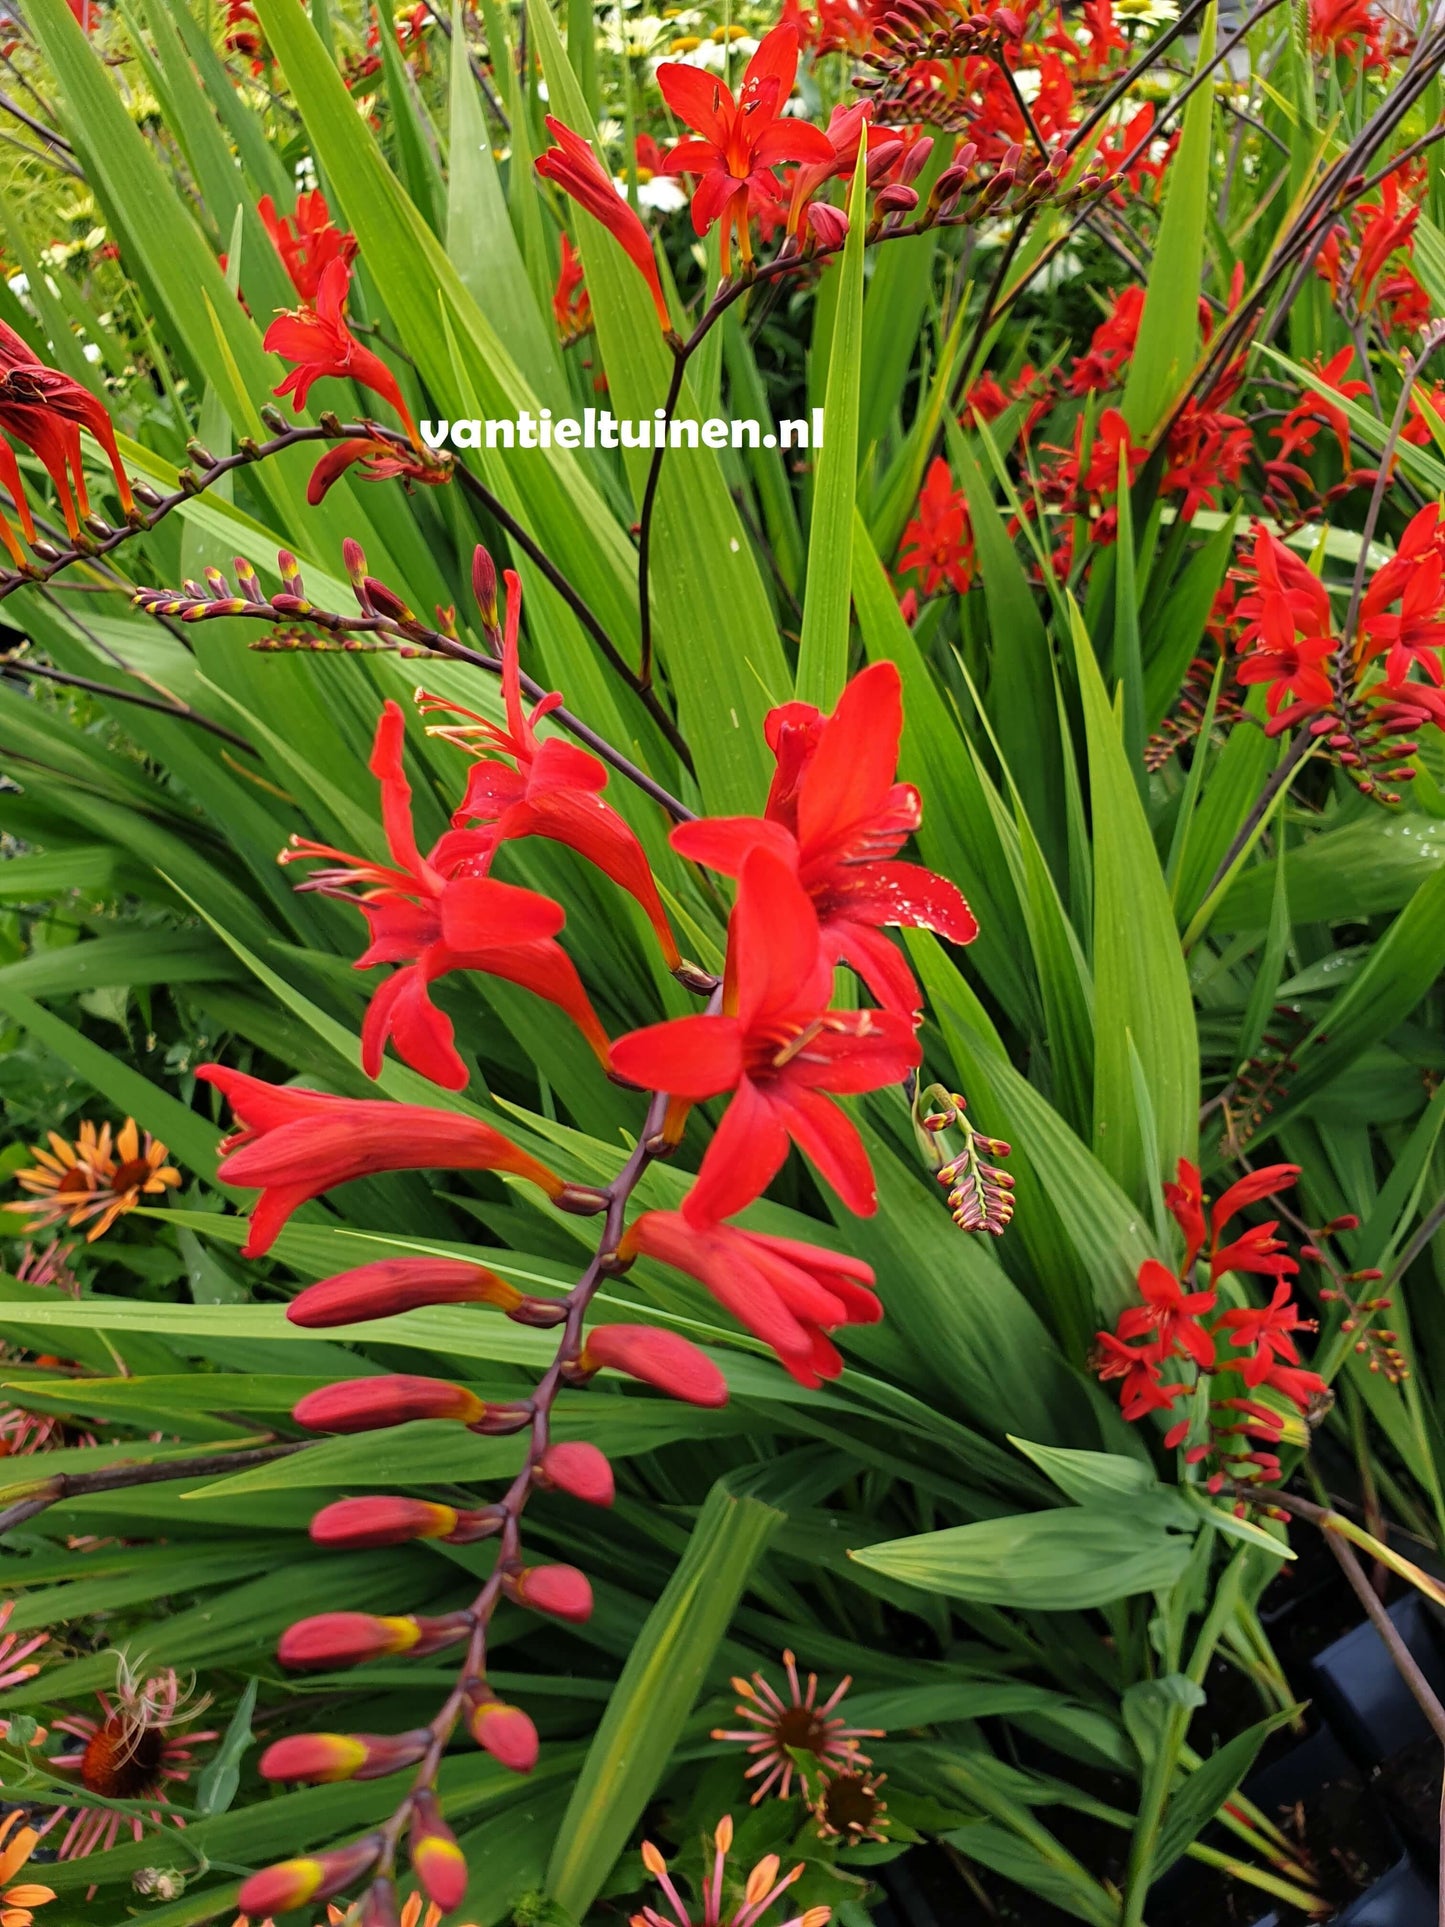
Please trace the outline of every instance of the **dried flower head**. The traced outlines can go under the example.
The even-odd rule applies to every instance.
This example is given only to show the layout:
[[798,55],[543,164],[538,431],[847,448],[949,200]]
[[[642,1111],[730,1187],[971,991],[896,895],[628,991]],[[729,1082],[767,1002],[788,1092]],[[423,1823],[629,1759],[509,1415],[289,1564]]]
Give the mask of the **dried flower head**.
[[99,1127],[84,1120],[73,1142],[54,1132],[47,1133],[50,1149],[31,1146],[38,1164],[15,1173],[18,1182],[32,1197],[9,1204],[9,1211],[27,1215],[37,1229],[64,1223],[70,1229],[92,1221],[86,1242],[94,1242],[145,1196],[159,1195],[181,1183],[180,1172],[167,1164],[167,1147],[147,1133],[142,1136],[129,1116],[114,1137],[109,1122]]
[[887,1836],[886,1803],[878,1793],[887,1776],[851,1770],[824,1778],[810,1807],[820,1839],[840,1839],[846,1845],[856,1845],[866,1841],[882,1842]]
[[[214,1731],[184,1733],[179,1730],[202,1715],[210,1703],[209,1695],[195,1695],[193,1679],[184,1682],[171,1667],[149,1676],[123,1654],[117,1656],[117,1682],[114,1694],[97,1694],[99,1715],[65,1715],[53,1724],[80,1744],[54,1758],[52,1765],[73,1775],[84,1792],[111,1800],[154,1802],[148,1814],[130,1813],[83,1805],[75,1811],[57,1849],[57,1857],[64,1861],[111,1848],[127,1821],[134,1840],[143,1837],[145,1819],[158,1826],[164,1823],[168,1783],[184,1783],[191,1777],[195,1746],[218,1737]],[[55,1826],[69,1809],[59,1809],[46,1828]]]
[[871,1762],[858,1749],[858,1740],[883,1737],[881,1730],[853,1728],[836,1712],[852,1682],[847,1676],[821,1704],[817,1702],[818,1676],[809,1673],[804,1689],[791,1651],[782,1654],[788,1696],[782,1696],[760,1670],[748,1680],[735,1678],[732,1683],[741,1700],[735,1711],[748,1724],[744,1730],[714,1730],[712,1738],[743,1744],[756,1758],[744,1777],[761,1778],[750,1799],[756,1805],[775,1789],[779,1798],[789,1797],[794,1773],[800,1771],[799,1755],[809,1755],[822,1775]]
[[[778,1856],[768,1855],[747,1874],[741,1904],[725,1914],[725,1885],[733,1833],[732,1819],[723,1817],[713,1835],[714,1857],[711,1873],[698,1899],[689,1908],[671,1879],[663,1855],[649,1842],[644,1842],[641,1855],[648,1873],[658,1882],[670,1910],[668,1914],[648,1905],[631,1917],[629,1927],[755,1927],[804,1870],[802,1862],[780,1877]],[[776,1927],[826,1927],[832,1916],[829,1906],[808,1909]]]

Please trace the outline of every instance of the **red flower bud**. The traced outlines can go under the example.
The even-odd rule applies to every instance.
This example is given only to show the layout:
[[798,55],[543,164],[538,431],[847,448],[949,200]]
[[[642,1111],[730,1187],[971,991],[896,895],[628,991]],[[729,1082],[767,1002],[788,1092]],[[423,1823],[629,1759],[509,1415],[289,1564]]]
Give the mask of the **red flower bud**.
[[582,1501],[605,1507],[612,1506],[615,1494],[615,1483],[610,1462],[596,1446],[583,1441],[553,1443],[548,1447],[536,1469],[535,1480],[546,1489],[561,1490]]
[[841,247],[846,239],[848,228],[848,217],[843,211],[827,203],[814,203],[807,208],[807,223],[814,237],[821,247],[830,251]]
[[451,1419],[473,1425],[485,1415],[485,1404],[464,1387],[443,1381],[408,1375],[381,1375],[334,1384],[307,1395],[296,1404],[293,1413],[296,1422],[312,1430],[346,1433],[364,1432],[422,1419]]
[[470,1616],[462,1612],[431,1620],[414,1616],[379,1616],[355,1612],[330,1612],[304,1619],[287,1628],[277,1645],[281,1664],[295,1668],[329,1668],[347,1666],[402,1653],[428,1654],[463,1637],[470,1631]]
[[508,1705],[492,1697],[485,1684],[471,1688],[469,1695],[470,1704],[469,1726],[473,1739],[504,1766],[517,1773],[529,1773],[535,1765],[539,1751],[539,1738],[534,1724],[528,1715],[519,1708]]
[[608,1325],[595,1328],[587,1335],[578,1364],[586,1375],[608,1366],[650,1384],[676,1398],[705,1407],[721,1407],[728,1402],[728,1387],[720,1368],[695,1346],[676,1332],[648,1326]]
[[460,1906],[466,1894],[468,1882],[467,1864],[453,1833],[442,1818],[439,1806],[431,1792],[423,1790],[414,1794],[411,1834],[411,1860],[419,1882],[429,1899],[445,1913]]
[[331,1852],[284,1861],[252,1876],[242,1884],[237,1902],[245,1914],[261,1916],[290,1912],[317,1900],[324,1900],[346,1888],[373,1866],[380,1847],[375,1837],[369,1837],[352,1846]]
[[294,1735],[273,1743],[262,1756],[259,1769],[267,1779],[325,1784],[352,1779],[367,1780],[385,1777],[422,1761],[433,1738],[429,1729],[421,1728],[398,1736],[382,1735],[318,1733]]
[[570,1565],[556,1564],[524,1569],[504,1580],[504,1589],[514,1602],[575,1623],[583,1623],[590,1617],[593,1607],[592,1589],[585,1574]]
[[322,1328],[382,1318],[424,1307],[469,1303],[489,1304],[509,1314],[525,1303],[524,1295],[484,1267],[453,1259],[420,1257],[379,1260],[307,1287],[287,1308],[288,1321],[306,1328]]
[[311,1520],[310,1535],[315,1543],[336,1547],[363,1548],[395,1545],[417,1539],[446,1538],[457,1528],[458,1514],[451,1506],[399,1497],[381,1496],[340,1500],[325,1507]]
[[472,586],[484,626],[489,629],[496,629],[498,624],[497,575],[495,563],[485,547],[479,544],[474,551],[472,566]]

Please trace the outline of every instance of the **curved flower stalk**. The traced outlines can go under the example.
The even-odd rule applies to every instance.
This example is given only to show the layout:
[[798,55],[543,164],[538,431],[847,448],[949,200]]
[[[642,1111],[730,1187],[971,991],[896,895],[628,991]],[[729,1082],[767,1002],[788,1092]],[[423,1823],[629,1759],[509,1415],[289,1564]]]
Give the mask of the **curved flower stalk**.
[[[831,715],[791,704],[768,721],[778,766],[765,817],[707,827],[744,853],[721,982],[681,962],[638,840],[599,797],[604,763],[656,791],[543,691],[528,714],[518,656],[520,584],[510,576],[505,627],[499,622],[495,570],[479,552],[473,580],[491,657],[423,625],[348,552],[360,617],[315,609],[292,568],[285,595],[264,599],[249,568],[238,564],[241,595],[141,591],[141,604],[194,620],[235,613],[460,659],[501,679],[505,725],[420,697],[424,711],[462,717],[437,733],[481,754],[451,829],[425,858],[414,841],[399,708],[384,709],[373,754],[391,863],[378,864],[305,842],[284,853],[328,864],[313,884],[357,899],[373,931],[365,961],[391,961],[412,986],[368,1014],[367,1064],[377,1068],[385,1031],[413,1066],[456,1088],[466,1067],[426,1011],[425,985],[439,968],[497,968],[477,934],[492,911],[521,948],[549,944],[561,910],[488,874],[496,850],[530,833],[566,842],[640,902],[679,978],[709,997],[701,1015],[631,1034],[609,1052],[613,1070],[650,1093],[635,1150],[605,1189],[574,1185],[481,1119],[454,1112],[271,1085],[216,1064],[200,1070],[229,1100],[241,1126],[223,1146],[222,1180],[261,1191],[245,1252],[265,1253],[299,1204],[364,1173],[429,1168],[500,1171],[535,1185],[556,1207],[599,1220],[593,1259],[564,1297],[533,1299],[485,1267],[422,1255],[379,1261],[306,1288],[289,1307],[293,1323],[328,1329],[435,1305],[477,1305],[557,1335],[555,1354],[530,1394],[497,1404],[462,1383],[402,1374],[369,1376],[309,1393],[293,1414],[306,1430],[357,1435],[422,1418],[527,1441],[523,1466],[501,1497],[473,1506],[364,1494],[326,1506],[311,1523],[318,1544],[376,1548],[420,1539],[496,1545],[496,1562],[470,1605],[434,1616],[332,1612],[293,1625],[278,1647],[283,1665],[328,1668],[461,1648],[455,1686],[428,1724],[401,1735],[309,1733],[277,1740],[261,1761],[268,1777],[318,1782],[409,1773],[409,1790],[364,1840],[257,1872],[243,1886],[240,1905],[252,1916],[302,1908],[362,1885],[365,1927],[395,1927],[395,1875],[404,1850],[427,1899],[445,1911],[463,1903],[467,1872],[434,1793],[440,1761],[459,1731],[518,1773],[535,1764],[539,1742],[529,1714],[498,1695],[488,1680],[489,1621],[501,1600],[569,1622],[585,1621],[593,1604],[588,1578],[572,1565],[528,1563],[521,1530],[531,1500],[557,1490],[604,1507],[613,1501],[612,1468],[596,1447],[554,1441],[550,1424],[557,1394],[610,1370],[702,1407],[726,1402],[727,1380],[711,1358],[676,1333],[643,1325],[587,1323],[599,1285],[644,1256],[695,1276],[806,1385],[836,1376],[843,1362],[828,1333],[881,1315],[870,1269],[847,1256],[723,1222],[761,1193],[796,1140],[855,1210],[874,1209],[873,1175],[858,1130],[826,1094],[868,1091],[905,1078],[919,1062],[919,999],[904,965],[884,966],[885,923],[939,924],[970,938],[976,926],[951,885],[892,859],[920,816],[917,793],[894,779],[902,717],[897,678],[864,672]],[[734,1099],[680,1211],[629,1214],[634,1191],[651,1163],[678,1148],[693,1101],[726,1089]],[[830,1009],[835,962],[846,955],[905,1008]],[[733,1918],[759,1922],[785,1888],[772,1871]],[[536,730],[547,714],[584,739],[586,751]],[[555,997],[586,1035],[591,1006]]]

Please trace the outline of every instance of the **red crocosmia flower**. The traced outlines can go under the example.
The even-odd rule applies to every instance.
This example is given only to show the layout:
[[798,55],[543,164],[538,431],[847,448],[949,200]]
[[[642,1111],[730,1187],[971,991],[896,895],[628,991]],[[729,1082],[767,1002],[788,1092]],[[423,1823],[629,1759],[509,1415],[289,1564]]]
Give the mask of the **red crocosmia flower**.
[[[30,449],[43,464],[55,485],[70,536],[79,534],[79,517],[90,513],[79,435],[80,427],[89,429],[109,459],[125,514],[133,513],[135,499],[121,461],[113,426],[102,402],[78,381],[42,363],[19,334],[0,321],[0,428]],[[11,455],[0,476],[21,512],[28,539],[33,539],[33,527],[22,504],[18,472]]]
[[588,1441],[558,1441],[548,1446],[537,1466],[534,1476],[537,1484],[548,1490],[560,1490],[584,1502],[607,1508],[613,1505],[615,1497],[615,1482],[611,1463],[599,1449]]
[[863,101],[850,106],[838,105],[832,110],[826,134],[830,149],[829,156],[800,166],[792,177],[787,226],[789,235],[797,235],[804,213],[815,194],[836,175],[851,176],[856,165],[860,144],[871,135],[872,101]]
[[1328,590],[1303,561],[1268,531],[1259,528],[1245,575],[1249,588],[1237,601],[1235,614],[1243,624],[1238,646],[1245,655],[1237,671],[1241,683],[1268,685],[1267,703],[1270,734],[1292,726],[1304,713],[1330,706],[1334,689],[1323,666],[1335,647]]
[[[1445,606],[1445,565],[1438,547],[1416,544],[1402,561],[1399,554],[1375,575],[1361,604],[1358,654],[1366,662],[1383,657],[1387,681],[1393,684],[1404,684],[1416,664],[1437,687],[1445,682],[1440,653],[1445,644],[1445,621],[1440,620]],[[1433,503],[1414,520],[1418,524],[1428,515],[1431,535],[1438,525],[1439,511]],[[1389,605],[1398,598],[1399,612],[1392,612]]]
[[1301,1167],[1293,1164],[1282,1163],[1261,1167],[1247,1174],[1228,1187],[1213,1204],[1210,1214],[1211,1232],[1216,1240],[1228,1222],[1242,1210],[1293,1185],[1299,1176]]
[[1164,1383],[1157,1346],[1131,1347],[1113,1333],[1097,1333],[1094,1360],[1100,1380],[1121,1379],[1120,1393],[1122,1413],[1127,1421],[1136,1422],[1152,1411],[1168,1411],[1178,1399],[1189,1394],[1191,1386],[1183,1381]]
[[617,1324],[594,1327],[586,1339],[574,1373],[582,1379],[604,1368],[616,1369],[681,1401],[715,1409],[728,1403],[727,1381],[719,1368],[702,1350],[680,1334],[661,1327]]
[[[440,976],[456,969],[477,970],[524,986],[566,1011],[604,1063],[609,1045],[573,964],[554,939],[566,919],[560,905],[535,893],[486,876],[493,847],[491,839],[468,832],[447,832],[426,859],[416,845],[409,786],[403,769],[404,715],[397,703],[388,700],[379,721],[369,768],[381,783],[383,821],[393,866],[383,865],[295,836],[280,861],[323,859],[337,866],[319,872],[301,886],[355,902],[368,920],[372,940],[354,967],[402,964],[373,995],[362,1029],[362,1064],[370,1077],[379,1075],[387,1038],[392,1038],[403,1061],[446,1089],[463,1090],[470,1075],[455,1046],[452,1022],[431,1001],[428,986]],[[357,895],[349,886],[366,885]]]
[[329,261],[319,276],[314,305],[280,314],[268,327],[262,347],[296,365],[274,392],[279,396],[292,395],[297,413],[304,409],[312,385],[324,376],[352,380],[386,400],[401,417],[414,447],[421,446],[416,428],[394,375],[382,360],[353,336],[345,316],[352,271],[347,261],[339,256]]
[[294,219],[279,215],[271,195],[262,196],[256,207],[302,304],[315,304],[322,274],[332,261],[339,260],[349,266],[357,253],[356,235],[338,228],[332,220],[324,194],[318,190],[298,194]]
[[1242,1308],[1225,1311],[1219,1322],[1229,1333],[1231,1342],[1237,1349],[1250,1351],[1250,1356],[1238,1364],[1247,1385],[1255,1387],[1265,1382],[1279,1361],[1291,1366],[1299,1366],[1300,1356],[1292,1336],[1295,1331],[1316,1331],[1317,1321],[1301,1318],[1288,1284],[1282,1280],[1276,1285],[1269,1304],[1261,1308]]
[[912,519],[904,529],[897,564],[901,571],[919,571],[924,595],[935,595],[945,583],[960,595],[966,593],[974,577],[974,550],[966,499],[962,490],[954,489],[948,464],[942,457],[932,460]]
[[586,140],[550,114],[545,124],[556,145],[545,151],[535,162],[536,172],[564,190],[611,233],[646,281],[663,333],[673,333],[673,326],[662,287],[652,240],[637,213],[620,193],[609,174],[603,169]]
[[308,1286],[287,1307],[287,1320],[308,1329],[332,1327],[392,1316],[412,1310],[442,1305],[485,1303],[510,1315],[525,1303],[523,1294],[483,1266],[457,1259],[421,1256],[379,1260]]
[[719,78],[684,63],[662,63],[655,74],[667,105],[698,137],[680,141],[665,158],[665,168],[670,173],[690,172],[700,176],[691,201],[694,232],[704,236],[721,218],[720,267],[725,278],[731,271],[731,240],[735,232],[744,262],[751,262],[750,201],[758,189],[771,196],[776,190],[775,164],[788,161],[836,164],[837,155],[828,135],[809,123],[783,114],[794,87],[800,40],[795,26],[782,22],[765,36],[747,65],[737,99]]
[[296,1208],[334,1186],[381,1172],[433,1168],[505,1171],[529,1180],[555,1201],[568,1189],[559,1177],[482,1121],[453,1112],[376,1100],[356,1100],[297,1087],[276,1086],[219,1064],[199,1066],[198,1076],[221,1089],[242,1127],[224,1141],[218,1175],[223,1183],[262,1189],[242,1256],[264,1256]]
[[[1088,465],[1082,476],[1082,488],[1094,495],[1115,495],[1120,484],[1122,469],[1131,485],[1147,457],[1148,449],[1132,444],[1127,423],[1121,412],[1115,409],[1105,409],[1095,426]],[[1083,426],[1081,422],[1078,433],[1082,437]]]
[[509,1770],[528,1774],[535,1767],[539,1752],[539,1737],[533,1721],[522,1710],[491,1697],[483,1686],[470,1691],[471,1709],[468,1722],[473,1739]]
[[451,472],[449,464],[411,453],[400,445],[378,437],[348,438],[334,444],[317,461],[308,483],[307,500],[312,507],[320,503],[344,472],[359,464],[362,481],[379,481],[401,478],[410,483],[436,487],[449,480]]
[[722,1225],[696,1227],[677,1211],[644,1212],[625,1233],[621,1255],[652,1257],[698,1280],[752,1334],[772,1347],[793,1377],[809,1387],[838,1376],[844,1362],[826,1334],[841,1325],[876,1323],[883,1310],[871,1288],[875,1275],[869,1266],[854,1258],[801,1242]]
[[1205,1371],[1214,1368],[1215,1348],[1213,1339],[1198,1322],[1199,1315],[1213,1309],[1217,1300],[1214,1291],[1186,1292],[1179,1278],[1158,1260],[1147,1259],[1139,1269],[1137,1285],[1145,1304],[1122,1311],[1116,1324],[1116,1337],[1128,1343],[1152,1333],[1151,1341],[1165,1358],[1183,1352]]
[[1163,1184],[1163,1193],[1166,1206],[1186,1237],[1186,1251],[1181,1266],[1181,1275],[1188,1276],[1205,1243],[1205,1228],[1200,1168],[1182,1157],[1178,1163],[1176,1181]]
[[1250,1228],[1229,1244],[1218,1248],[1211,1254],[1211,1280],[1217,1279],[1232,1270],[1282,1277],[1298,1272],[1298,1263],[1286,1250],[1284,1244],[1273,1236],[1278,1220]]
[[528,715],[522,699],[518,642],[523,587],[518,577],[508,570],[505,629],[502,639],[502,684],[506,721],[501,727],[455,704],[423,696],[423,708],[464,718],[463,723],[440,726],[433,732],[468,747],[478,744],[493,752],[472,765],[464,800],[452,819],[456,827],[476,822],[486,827],[473,833],[479,845],[493,849],[510,840],[536,835],[566,844],[635,898],[653,926],[669,968],[676,968],[680,958],[645,852],[630,826],[599,796],[607,781],[606,767],[588,752],[558,736],[538,737],[536,724],[564,700],[558,691],[543,696]]
[[722,1013],[681,1018],[636,1031],[613,1046],[612,1066],[621,1077],[688,1103],[727,1092],[733,1095],[682,1209],[690,1224],[710,1225],[743,1209],[769,1185],[795,1140],[854,1213],[870,1216],[877,1206],[873,1172],[857,1128],[824,1094],[860,1093],[902,1080],[922,1057],[910,1020],[891,1011],[829,1009],[834,938],[823,948],[818,916],[791,863],[773,847],[757,847],[743,861],[738,899],[731,920]]
[[779,762],[764,818],[704,819],[678,827],[671,836],[674,847],[691,859],[736,877],[753,849],[767,848],[793,865],[817,916],[827,962],[844,961],[858,972],[886,1009],[909,1016],[919,1008],[919,992],[901,952],[880,933],[888,924],[931,929],[958,945],[976,938],[978,925],[957,886],[918,865],[890,860],[921,821],[922,803],[916,787],[895,780],[903,723],[902,684],[895,664],[880,661],[850,680],[831,718],[796,702],[770,714],[768,736]]

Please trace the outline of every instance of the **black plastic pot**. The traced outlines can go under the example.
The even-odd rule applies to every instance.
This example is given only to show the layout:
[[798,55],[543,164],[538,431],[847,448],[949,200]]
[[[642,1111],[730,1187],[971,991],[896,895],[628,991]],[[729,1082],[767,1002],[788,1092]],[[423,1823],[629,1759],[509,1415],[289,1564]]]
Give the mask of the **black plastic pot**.
[[1408,1859],[1402,1859],[1388,1874],[1352,1904],[1340,1918],[1339,1927],[1437,1927],[1439,1917],[1437,1897]]
[[[1373,1768],[1430,1733],[1428,1722],[1401,1677],[1375,1627],[1367,1621],[1328,1646],[1314,1660],[1311,1671],[1321,1709],[1337,1733],[1362,1765]],[[1432,1619],[1421,1595],[1411,1592],[1390,1607],[1388,1615],[1436,1694],[1445,1695],[1445,1658]]]

